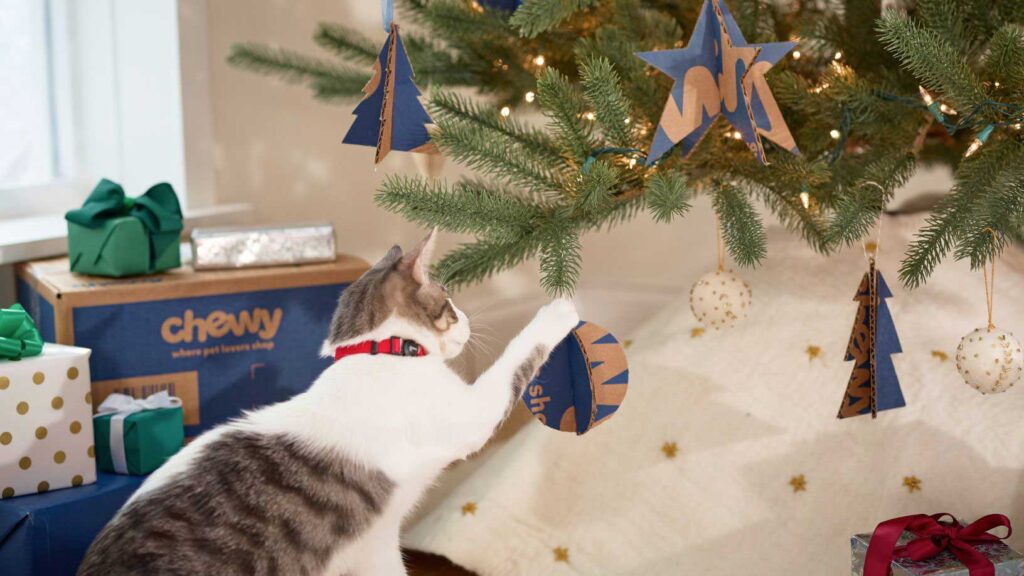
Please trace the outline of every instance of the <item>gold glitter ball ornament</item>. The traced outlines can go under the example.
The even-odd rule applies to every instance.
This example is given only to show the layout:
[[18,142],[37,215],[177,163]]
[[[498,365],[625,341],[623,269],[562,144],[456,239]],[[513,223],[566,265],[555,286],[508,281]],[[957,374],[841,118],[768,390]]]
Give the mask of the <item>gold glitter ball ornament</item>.
[[964,337],[961,341],[956,353],[956,366],[965,382],[983,394],[1000,393],[1006,391],[1019,381],[1024,371],[1024,354],[1020,343],[1011,333],[995,327],[990,329],[983,327],[975,330]]
[[695,318],[708,328],[720,329],[732,326],[746,317],[752,302],[752,291],[749,285],[733,272],[721,270],[705,274],[693,285],[690,295],[690,306]]

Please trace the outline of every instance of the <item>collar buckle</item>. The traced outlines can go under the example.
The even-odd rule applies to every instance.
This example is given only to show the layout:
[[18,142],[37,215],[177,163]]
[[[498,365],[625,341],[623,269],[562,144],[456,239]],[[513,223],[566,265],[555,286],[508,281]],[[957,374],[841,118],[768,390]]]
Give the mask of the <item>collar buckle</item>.
[[417,342],[410,340],[403,340],[401,343],[401,354],[404,356],[419,356],[421,348]]

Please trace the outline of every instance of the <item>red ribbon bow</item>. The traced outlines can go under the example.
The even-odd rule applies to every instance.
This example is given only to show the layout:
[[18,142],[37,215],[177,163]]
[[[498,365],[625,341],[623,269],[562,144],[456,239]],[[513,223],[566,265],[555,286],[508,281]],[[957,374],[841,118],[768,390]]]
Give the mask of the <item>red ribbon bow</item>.
[[[1009,519],[1001,514],[990,514],[963,528],[950,513],[940,513],[928,516],[922,514],[906,516],[885,521],[877,526],[870,541],[865,562],[864,576],[888,576],[893,558],[908,558],[914,561],[925,560],[936,556],[948,548],[968,570],[971,576],[995,576],[995,567],[985,555],[975,549],[973,545],[995,542],[1011,537],[1012,529]],[[904,531],[910,531],[916,538],[904,546],[897,546],[897,542]],[[1001,537],[987,533],[997,527],[1006,527],[1007,534]],[[942,520],[949,515],[950,521]]]

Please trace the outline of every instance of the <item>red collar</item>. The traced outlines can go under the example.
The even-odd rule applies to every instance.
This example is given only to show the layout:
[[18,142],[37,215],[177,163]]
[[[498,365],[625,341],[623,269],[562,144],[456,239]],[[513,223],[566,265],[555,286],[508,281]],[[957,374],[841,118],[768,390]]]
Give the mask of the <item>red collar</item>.
[[415,341],[396,337],[392,337],[379,341],[368,340],[345,346],[338,346],[335,351],[334,357],[336,361],[348,356],[360,354],[368,354],[372,355],[383,354],[398,356],[419,357],[427,355],[427,350]]

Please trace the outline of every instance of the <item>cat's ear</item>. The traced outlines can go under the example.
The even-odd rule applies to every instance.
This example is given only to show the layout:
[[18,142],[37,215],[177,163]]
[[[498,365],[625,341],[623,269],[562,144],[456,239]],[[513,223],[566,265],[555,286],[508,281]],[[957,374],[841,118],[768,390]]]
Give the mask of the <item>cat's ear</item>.
[[383,258],[374,265],[372,269],[380,269],[389,267],[395,264],[398,260],[402,258],[403,254],[401,247],[398,245],[394,245]]
[[433,258],[436,242],[437,230],[436,226],[420,244],[417,248],[404,256],[402,262],[402,266],[408,270],[415,281],[424,287],[430,283],[430,270]]

